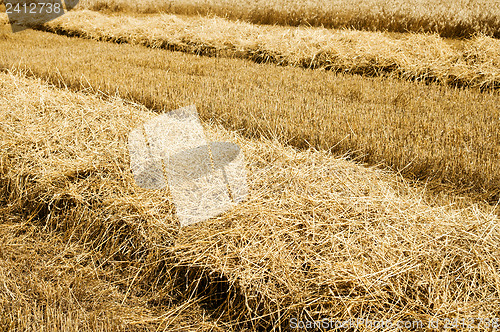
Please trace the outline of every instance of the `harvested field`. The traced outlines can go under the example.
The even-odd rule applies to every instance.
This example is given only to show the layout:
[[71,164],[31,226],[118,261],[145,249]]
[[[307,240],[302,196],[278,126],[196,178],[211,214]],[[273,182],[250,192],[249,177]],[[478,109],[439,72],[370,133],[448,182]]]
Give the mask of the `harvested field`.
[[398,80],[340,75],[331,72],[308,70],[288,67],[282,68],[235,59],[201,57],[132,45],[107,43],[64,37],[42,32],[27,31],[20,34],[4,34],[0,41],[0,68],[18,70],[46,79],[62,87],[114,95],[140,103],[152,109],[170,110],[183,105],[198,104],[203,120],[214,120],[227,128],[239,131],[247,137],[267,137],[298,148],[311,147],[349,156],[368,163],[391,167],[408,178],[428,181],[431,188],[454,192],[467,193],[495,204],[499,200],[500,176],[498,165],[500,144],[500,98],[497,93],[481,92],[470,89],[462,90],[433,85],[417,84]]
[[193,17],[180,17],[172,15],[151,15],[135,17],[123,14],[111,16],[89,11],[79,11],[70,13],[37,28],[55,33],[107,41],[136,44],[203,55],[235,57],[263,62],[317,69],[325,69],[339,72],[372,76],[387,76],[417,81],[438,82],[447,85],[463,87],[477,87],[483,89],[500,87],[500,41],[484,36],[477,36],[464,42],[451,42],[434,35],[410,34],[396,38],[380,32],[363,32],[351,30],[338,31],[321,28],[290,28],[275,26],[271,27],[231,21],[219,18]]
[[328,28],[351,28],[359,30],[405,32],[426,32],[437,33],[444,37],[468,37],[480,33],[495,37],[500,37],[500,2],[496,0],[396,0],[363,0],[359,1],[337,0],[298,1],[282,0],[265,1],[261,0],[248,1],[240,0],[142,0],[133,2],[122,0],[81,0],[79,7],[93,10],[124,11],[138,13],[156,13],[160,12],[176,14],[201,15],[213,14],[234,19],[239,19],[259,24],[302,25],[322,26]]
[[[139,301],[157,325],[143,328],[162,328],[177,317],[193,313],[195,302],[199,305],[196,317],[212,317],[214,329],[226,330],[232,326],[241,330],[289,330],[291,319],[356,318],[403,320],[458,319],[500,316],[500,233],[498,217],[486,208],[474,204],[465,209],[427,204],[420,192],[408,186],[394,174],[371,168],[366,168],[322,152],[310,150],[298,151],[275,142],[247,139],[207,122],[206,129],[212,139],[237,142],[248,160],[250,192],[248,200],[219,217],[179,230],[168,195],[161,191],[145,191],[135,186],[128,165],[126,138],[130,129],[156,114],[142,107],[114,98],[106,99],[49,87],[41,83],[9,74],[0,74],[0,200],[3,214],[2,225],[24,221],[18,228],[42,227],[59,238],[76,273],[83,273],[82,267],[90,258],[71,258],[76,247],[90,252],[97,276],[101,273],[96,267],[115,271],[125,287],[123,305]],[[20,306],[37,308],[45,316],[54,302],[44,302],[44,294],[31,294],[16,288],[17,279],[11,278],[0,284],[0,301],[18,300]],[[12,244],[0,258],[0,262],[8,261],[22,249]],[[111,292],[100,301],[102,306],[119,301],[122,293]],[[4,310],[2,320],[20,321],[14,311]],[[10,265],[0,265],[0,273],[9,275]],[[76,286],[70,283],[60,294],[74,291]],[[34,279],[35,286],[42,290],[43,279]],[[358,326],[361,331],[370,331],[370,326]],[[17,241],[11,238],[3,240],[8,245]],[[164,312],[173,306],[175,315]],[[482,324],[480,331],[490,330]],[[123,323],[125,317],[114,317]]]
[[[500,131],[500,43],[500,3],[496,1],[409,0],[390,2],[384,0],[293,2],[283,0],[246,2],[239,0],[174,0],[125,2],[121,0],[82,0],[79,8],[49,23],[11,34],[6,14],[0,14],[0,331],[285,331],[308,330],[390,331],[495,330],[500,329]],[[164,112],[195,103],[208,138],[240,150],[246,156],[249,191],[246,200],[217,216],[182,228],[181,205],[174,205],[176,179],[167,178],[171,189],[149,190],[138,187],[132,174],[127,143],[132,129]],[[174,154],[183,174],[202,170],[193,159],[211,160],[213,172],[225,159],[213,151],[198,159],[199,147]],[[143,130],[145,149],[160,142],[166,126]],[[191,207],[201,209],[215,192],[208,190]],[[222,168],[228,198],[234,193]],[[325,27],[356,28],[370,31],[330,30]],[[184,143],[172,137],[164,145]]]

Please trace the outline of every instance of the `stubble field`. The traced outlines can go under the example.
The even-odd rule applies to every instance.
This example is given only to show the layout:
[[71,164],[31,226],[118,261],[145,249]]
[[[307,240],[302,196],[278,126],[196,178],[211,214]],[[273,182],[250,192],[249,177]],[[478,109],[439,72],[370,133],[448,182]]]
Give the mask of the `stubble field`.
[[274,139],[298,148],[312,147],[351,157],[363,162],[391,167],[409,179],[426,181],[431,188],[469,195],[495,203],[499,196],[500,188],[498,161],[500,142],[498,128],[500,124],[500,98],[495,90],[459,89],[433,84],[405,82],[395,78],[350,76],[321,70],[305,70],[291,67],[281,68],[268,64],[253,64],[243,60],[219,57],[201,57],[187,54],[166,52],[162,49],[64,37],[41,32],[26,31],[23,35],[10,35],[6,31],[0,43],[0,66],[6,69],[30,73],[48,80],[54,84],[78,89],[90,89],[109,95],[116,95],[142,104],[153,109],[167,110],[196,102],[204,119],[214,119],[228,128],[242,132],[248,137],[264,137]]

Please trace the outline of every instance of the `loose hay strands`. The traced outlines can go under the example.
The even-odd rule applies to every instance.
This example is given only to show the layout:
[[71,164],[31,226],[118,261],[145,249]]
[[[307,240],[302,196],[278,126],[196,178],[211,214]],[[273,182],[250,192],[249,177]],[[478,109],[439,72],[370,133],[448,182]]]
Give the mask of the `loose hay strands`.
[[234,0],[142,0],[133,2],[122,0],[81,0],[79,7],[99,11],[123,11],[137,13],[166,13],[196,15],[212,14],[233,19],[240,19],[259,24],[320,26],[330,28],[353,28],[359,30],[405,32],[426,32],[437,33],[444,37],[469,37],[477,33],[481,33],[500,38],[500,2],[496,0],[472,0],[468,1],[448,0],[362,0],[358,1],[338,0],[297,1],[285,0],[256,0],[250,1]]
[[[0,329],[44,331],[153,331],[166,329],[170,331],[232,331],[231,326],[206,317],[199,300],[176,294],[176,288],[166,280],[173,269],[161,270],[161,266],[171,258],[168,250],[158,250],[172,245],[173,231],[171,205],[160,193],[135,192],[126,163],[126,134],[132,126],[154,115],[139,108],[127,107],[118,101],[105,103],[97,99],[49,88],[36,82],[1,73],[0,85]],[[167,293],[156,294],[153,290],[167,288]]]
[[168,195],[161,191],[145,191],[135,186],[128,167],[126,137],[128,130],[156,114],[138,106],[127,105],[119,100],[102,101],[94,97],[50,88],[36,82],[6,74],[0,74],[0,146],[2,203],[10,207],[11,212],[20,214],[67,240],[75,241],[99,254],[99,265],[119,264],[135,283],[133,295],[148,297],[151,305],[173,304],[180,300],[196,302],[222,324],[245,326],[251,330],[288,329],[290,319],[342,319],[357,318],[428,321],[432,318],[498,317],[500,313],[500,259],[498,217],[486,209],[473,205],[465,209],[457,209],[450,205],[432,206],[424,202],[422,193],[408,187],[392,174],[360,166],[324,153],[310,150],[300,152],[275,142],[248,140],[214,126],[205,127],[211,139],[237,142],[248,160],[250,194],[248,200],[234,209],[214,219],[178,230]]
[[136,17],[124,14],[108,16],[100,13],[87,11],[69,12],[64,16],[39,27],[40,29],[61,34],[122,43],[138,44],[156,48],[163,48],[197,54],[216,56],[228,56],[306,68],[320,68],[349,73],[376,76],[382,75],[427,82],[438,82],[453,86],[477,87],[484,89],[500,87],[500,41],[485,36],[477,35],[473,39],[459,43],[461,47],[455,47],[436,35],[409,34],[399,38],[395,38],[379,32],[364,32],[348,30],[334,31],[322,28],[288,28],[276,26],[271,27],[261,26],[218,18],[188,17],[183,18],[172,15],[150,15],[146,17]]

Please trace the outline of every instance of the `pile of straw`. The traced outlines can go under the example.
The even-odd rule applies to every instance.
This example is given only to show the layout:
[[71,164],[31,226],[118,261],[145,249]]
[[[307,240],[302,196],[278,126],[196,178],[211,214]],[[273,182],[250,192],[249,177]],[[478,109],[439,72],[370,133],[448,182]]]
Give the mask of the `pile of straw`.
[[329,30],[324,28],[261,26],[243,22],[235,22],[220,18],[192,17],[180,17],[173,15],[149,15],[143,18],[125,14],[109,15],[84,10],[69,13],[49,23],[36,26],[40,29],[61,34],[121,43],[139,44],[155,48],[162,48],[203,55],[236,57],[261,62],[266,62],[308,68],[317,68],[371,76],[389,76],[412,80],[440,83],[453,86],[463,86],[484,88],[498,88],[500,84],[500,41],[483,35],[477,35],[469,40],[452,44],[435,34],[407,34],[397,39],[381,32],[366,32],[350,30]]
[[[97,265],[113,264],[131,280],[129,295],[146,298],[151,306],[173,306],[181,302],[199,304],[204,311],[223,325],[254,330],[289,329],[291,319],[308,320],[328,319],[419,320],[500,316],[500,233],[498,217],[476,205],[460,210],[450,206],[433,206],[426,203],[421,192],[409,187],[393,174],[355,164],[318,151],[298,151],[273,142],[249,140],[206,123],[206,129],[212,140],[235,142],[240,145],[248,163],[250,193],[247,201],[219,217],[180,229],[167,192],[143,190],[135,186],[128,162],[127,135],[130,130],[156,114],[140,106],[52,88],[38,82],[6,74],[0,74],[0,201],[4,213],[15,215],[30,223],[41,225],[66,241],[93,250],[98,256]],[[178,311],[187,312],[191,308],[187,304]]]

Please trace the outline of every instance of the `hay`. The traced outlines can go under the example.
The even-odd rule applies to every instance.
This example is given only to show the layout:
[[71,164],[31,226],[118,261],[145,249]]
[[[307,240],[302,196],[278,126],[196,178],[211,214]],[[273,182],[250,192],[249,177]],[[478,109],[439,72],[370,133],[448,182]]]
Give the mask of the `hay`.
[[163,191],[146,191],[135,186],[128,164],[127,135],[130,129],[156,115],[139,105],[126,104],[118,99],[101,100],[95,97],[50,88],[38,82],[6,74],[0,74],[0,202],[9,212],[52,231],[63,239],[93,250],[102,265],[117,261],[134,282],[130,291],[133,296],[148,296],[149,303],[159,306],[194,300],[215,319],[229,326],[252,329],[289,329],[290,319],[359,318],[400,320],[441,318],[499,317],[500,311],[500,259],[498,217],[475,204],[461,211],[451,206],[432,206],[423,201],[423,193],[407,186],[393,174],[362,166],[315,151],[299,151],[268,141],[247,140],[213,125],[205,124],[211,140],[233,142],[240,145],[248,163],[250,198],[233,210],[211,220],[180,229],[167,193]]
[[166,13],[192,15],[202,15],[213,14],[223,17],[242,20],[258,24],[319,26],[330,28],[353,28],[359,30],[405,32],[426,32],[437,33],[444,37],[457,38],[469,37],[477,33],[484,33],[497,38],[500,36],[499,2],[494,0],[471,0],[467,1],[445,0],[361,0],[356,2],[343,0],[292,1],[288,0],[255,0],[251,1],[239,0],[141,0],[132,2],[123,0],[80,0],[78,7],[97,11],[142,13]]
[[154,48],[163,48],[202,55],[234,57],[248,59],[258,62],[267,62],[304,68],[326,69],[345,73],[360,74],[368,76],[388,76],[411,80],[430,82],[439,82],[446,85],[465,87],[477,87],[483,89],[498,88],[500,84],[500,71],[498,70],[500,61],[500,41],[481,35],[476,35],[472,39],[458,43],[458,48],[437,35],[411,33],[396,39],[386,33],[304,27],[292,28],[256,25],[243,22],[233,22],[223,18],[189,17],[180,17],[173,15],[150,15],[143,17],[123,14],[117,15],[108,15],[84,10],[69,13],[44,25],[37,25],[38,29],[67,35],[121,43],[139,44]]

